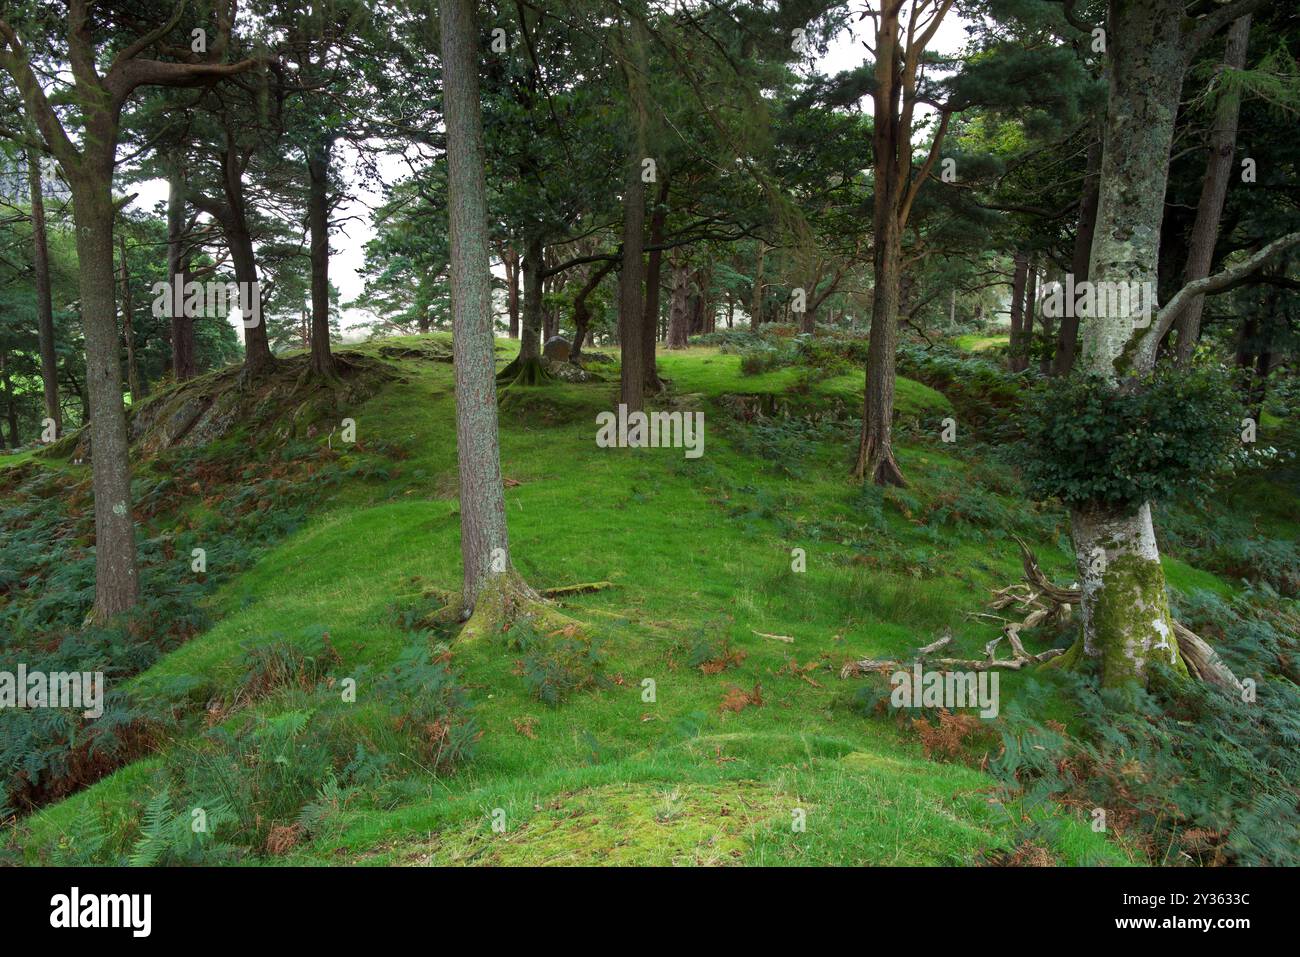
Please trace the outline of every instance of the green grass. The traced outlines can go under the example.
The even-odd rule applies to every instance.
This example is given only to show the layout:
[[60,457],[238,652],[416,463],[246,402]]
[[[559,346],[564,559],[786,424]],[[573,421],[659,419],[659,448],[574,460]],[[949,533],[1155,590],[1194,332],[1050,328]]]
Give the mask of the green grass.
[[1009,335],[986,336],[977,334],[968,334],[955,337],[952,341],[957,348],[970,352],[977,352],[997,347],[1009,345]]
[[[484,731],[475,760],[454,774],[435,777],[412,762],[401,801],[341,807],[327,829],[275,861],[293,863],[961,864],[1014,849],[1025,836],[1022,811],[991,801],[992,777],[964,765],[926,760],[915,738],[888,721],[865,717],[839,667],[853,658],[903,655],[950,627],[962,653],[975,655],[997,628],[966,617],[1019,575],[1018,555],[1003,529],[959,525],[941,534],[918,519],[935,503],[981,481],[971,463],[920,437],[899,450],[914,487],[872,511],[846,476],[852,437],[818,441],[797,463],[741,451],[747,433],[715,403],[727,393],[781,392],[795,383],[795,370],[742,377],[736,357],[696,348],[662,355],[662,373],[706,414],[705,456],[690,461],[675,449],[597,449],[595,413],[616,403],[616,381],[510,390],[502,403],[502,456],[514,562],[536,587],[609,579],[617,587],[571,599],[566,612],[587,624],[606,652],[609,685],[549,707],[530,696],[510,652],[499,642],[452,648]],[[225,586],[213,599],[215,626],[131,681],[145,698],[189,677],[209,696],[230,692],[241,680],[245,646],[276,637],[297,642],[312,628],[324,629],[344,662],[334,674],[358,677],[357,722],[390,720],[369,677],[391,663],[408,639],[396,623],[394,608],[418,602],[423,587],[456,588],[460,571],[451,365],[404,359],[399,380],[354,412],[359,440],[398,442],[410,452],[388,482],[347,485],[308,525]],[[29,819],[22,844],[28,862],[47,861],[107,813],[125,829],[151,796],[157,759],[137,763]],[[1128,862],[1130,853],[1060,810],[1051,855],[1061,863]],[[1026,528],[1051,574],[1071,575],[1054,520],[1004,493],[985,492],[1011,515],[1030,511]],[[692,643],[724,638],[745,654],[740,666],[709,676],[688,665]],[[900,378],[899,404],[917,416],[937,416],[949,407],[942,394]],[[728,688],[761,685],[764,704],[735,713],[719,710]],[[1171,559],[1167,566],[1176,587],[1219,587],[1214,578]],[[861,377],[839,375],[816,388],[861,402]],[[267,715],[296,705],[293,695],[275,695],[254,706]],[[806,549],[807,571],[791,571],[791,549]],[[1003,695],[1014,696],[1022,676],[1007,674]],[[646,678],[655,681],[656,702],[641,700]],[[504,812],[505,832],[491,829],[495,809]],[[786,667],[815,665],[804,680]],[[791,827],[797,809],[805,813],[806,829]],[[786,644],[756,633],[792,636]]]

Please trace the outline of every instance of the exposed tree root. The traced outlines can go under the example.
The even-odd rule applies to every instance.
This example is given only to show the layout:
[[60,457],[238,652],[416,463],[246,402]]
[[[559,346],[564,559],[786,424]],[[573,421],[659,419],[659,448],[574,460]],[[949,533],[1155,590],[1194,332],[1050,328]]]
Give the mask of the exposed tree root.
[[471,606],[463,597],[445,607],[439,614],[445,623],[451,620],[464,621],[456,641],[460,643],[473,643],[493,636],[508,629],[517,621],[528,619],[536,630],[551,632],[571,629],[578,633],[584,629],[581,623],[558,611],[554,605],[531,587],[514,571],[495,577],[481,590]]
[[540,596],[550,599],[560,599],[567,596],[595,592],[615,587],[614,583],[607,581],[598,581],[596,582],[582,583],[564,586],[560,586],[537,590]]
[[[996,614],[976,613],[969,617],[1002,621],[1002,634],[985,645],[985,659],[967,660],[929,657],[953,641],[950,633],[918,650],[910,662],[888,659],[864,659],[846,664],[840,673],[842,678],[886,670],[893,671],[917,661],[945,669],[982,671],[994,669],[1018,670],[1034,664],[1070,670],[1083,664],[1081,638],[1068,649],[1053,648],[1035,655],[1025,650],[1019,636],[1022,631],[1050,621],[1061,622],[1068,620],[1082,597],[1080,589],[1060,587],[1051,582],[1042,571],[1035,556],[1024,541],[1015,537],[1021,553],[1024,580],[994,591],[991,606],[994,610],[1014,609],[1022,618],[1019,622]],[[1175,620],[1173,625],[1180,652],[1191,676],[1234,692],[1240,692],[1242,687],[1238,679],[1208,643]],[[996,648],[1005,639],[1014,656],[1008,659],[995,658]]]
[[497,384],[502,387],[517,386],[536,386],[550,383],[555,380],[539,356],[525,360],[517,357],[497,374]]
[[862,439],[859,444],[859,451],[851,474],[853,479],[860,482],[869,481],[876,485],[906,488],[908,484],[895,459],[891,449],[872,440]]

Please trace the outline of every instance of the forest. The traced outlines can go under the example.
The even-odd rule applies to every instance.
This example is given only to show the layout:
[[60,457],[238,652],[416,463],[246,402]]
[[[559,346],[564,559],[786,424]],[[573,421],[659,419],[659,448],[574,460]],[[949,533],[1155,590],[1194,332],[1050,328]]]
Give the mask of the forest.
[[[1300,864],[1300,177],[1300,8],[1279,0],[0,0],[0,865],[29,868],[214,866],[921,866],[946,869],[1275,867]],[[38,922],[76,927],[77,889]]]

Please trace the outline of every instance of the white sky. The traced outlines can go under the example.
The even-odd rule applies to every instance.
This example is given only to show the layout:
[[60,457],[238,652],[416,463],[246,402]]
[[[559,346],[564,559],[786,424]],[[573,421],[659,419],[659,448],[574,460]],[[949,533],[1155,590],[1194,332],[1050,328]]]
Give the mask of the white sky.
[[[339,292],[341,304],[352,301],[364,291],[364,246],[375,234],[369,213],[383,201],[382,188],[376,184],[372,187],[353,174],[350,147],[341,143],[336,153],[350,192],[333,215],[344,222],[331,237],[330,279]],[[817,59],[817,68],[820,73],[833,74],[859,66],[868,55],[861,43],[862,38],[869,38],[871,20],[866,20],[839,34],[831,44],[826,55]],[[964,22],[951,12],[938,30],[930,47],[942,54],[955,54],[965,45]],[[132,186],[139,194],[131,205],[137,209],[146,210],[167,199],[167,186],[164,180],[152,180]],[[386,182],[395,182],[410,170],[397,156],[381,157],[380,170]],[[363,311],[351,309],[341,312],[344,334],[367,318]],[[243,329],[237,318],[231,321],[243,339]]]

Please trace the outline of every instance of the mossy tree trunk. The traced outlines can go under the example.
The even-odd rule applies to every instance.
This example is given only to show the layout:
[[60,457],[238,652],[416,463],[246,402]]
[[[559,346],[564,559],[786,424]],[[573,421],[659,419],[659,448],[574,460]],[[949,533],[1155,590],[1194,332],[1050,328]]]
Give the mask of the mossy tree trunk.
[[1072,535],[1082,596],[1080,637],[1067,656],[1067,666],[1099,671],[1104,685],[1148,682],[1150,661],[1158,661],[1186,674],[1186,667],[1181,660],[1166,593],[1166,584],[1153,529],[1149,504],[1134,509],[1079,508],[1071,512]]
[[[1089,270],[1091,282],[1125,283],[1129,288],[1156,290],[1159,242],[1171,148],[1184,75],[1192,50],[1182,0],[1111,0],[1107,25],[1109,91],[1099,186],[1099,202]],[[1130,508],[1076,507],[1071,513],[1073,543],[1082,587],[1082,634],[1064,664],[1098,670],[1106,684],[1148,683],[1153,661],[1181,666],[1149,504],[1143,503]],[[1154,302],[1144,303],[1152,311],[1143,318],[1138,297],[1118,296],[1119,308],[1085,320],[1079,367],[1122,390],[1154,369],[1158,336],[1149,335]]]

